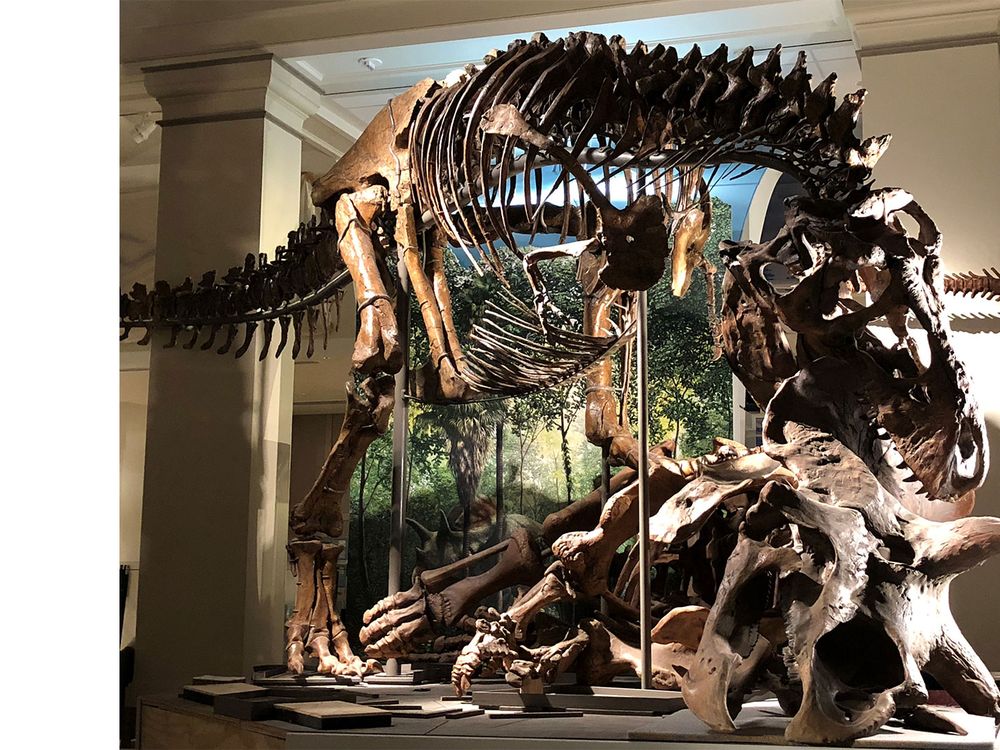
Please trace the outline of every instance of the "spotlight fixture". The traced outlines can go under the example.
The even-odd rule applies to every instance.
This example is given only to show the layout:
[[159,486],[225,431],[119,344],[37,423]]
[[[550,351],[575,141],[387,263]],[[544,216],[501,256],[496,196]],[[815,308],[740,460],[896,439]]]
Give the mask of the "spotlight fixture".
[[152,112],[148,112],[143,114],[140,120],[134,127],[132,133],[132,137],[136,144],[140,144],[146,141],[150,137],[157,127],[157,116]]

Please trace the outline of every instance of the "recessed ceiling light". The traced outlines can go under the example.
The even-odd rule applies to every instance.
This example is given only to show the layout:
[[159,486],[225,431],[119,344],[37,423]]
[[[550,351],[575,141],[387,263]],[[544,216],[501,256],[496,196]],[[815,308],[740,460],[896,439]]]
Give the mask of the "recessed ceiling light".
[[374,57],[362,57],[357,59],[359,63],[370,71],[374,71],[384,63],[380,58]]

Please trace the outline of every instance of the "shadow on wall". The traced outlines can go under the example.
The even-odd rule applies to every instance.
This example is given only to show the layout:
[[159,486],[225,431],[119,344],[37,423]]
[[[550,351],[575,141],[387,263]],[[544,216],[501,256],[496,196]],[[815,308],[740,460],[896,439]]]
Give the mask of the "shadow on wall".
[[[1000,611],[995,599],[983,596],[983,592],[995,590],[1000,570],[1000,558],[994,558],[956,578],[952,586],[951,601],[953,614],[957,623],[975,650],[992,671],[1000,671],[1000,641],[997,637],[997,617]],[[1000,515],[1000,468],[994,464],[982,489],[977,491],[976,515]],[[993,457],[1000,454],[1000,418],[987,418],[987,434]]]

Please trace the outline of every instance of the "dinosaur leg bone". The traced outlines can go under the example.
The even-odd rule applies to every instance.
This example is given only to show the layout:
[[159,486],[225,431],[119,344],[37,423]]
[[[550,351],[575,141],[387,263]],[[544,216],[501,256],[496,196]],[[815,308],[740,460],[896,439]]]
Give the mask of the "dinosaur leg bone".
[[372,224],[385,208],[387,199],[386,189],[380,186],[372,186],[356,193],[348,193],[338,199],[334,210],[340,253],[352,276],[360,317],[360,324],[353,354],[353,367],[361,373],[370,373],[379,370],[394,372],[402,365],[402,354],[398,340],[398,328],[392,304],[383,282],[376,251],[372,239]]
[[310,632],[310,617],[313,607],[317,590],[316,581],[316,558],[322,546],[321,542],[312,540],[289,543],[288,550],[290,561],[296,577],[296,598],[294,608],[290,617],[286,624],[286,657],[289,670],[300,675],[304,668],[305,640]]
[[[638,528],[638,482],[632,482],[609,498],[603,509],[597,527],[587,532],[568,532],[555,541],[552,547],[553,554],[564,564],[574,586],[586,596],[599,596],[607,591],[609,566],[618,547],[635,534]],[[653,463],[649,479],[651,512],[655,513],[666,499],[677,493],[691,478],[685,463],[663,458]]]
[[[348,406],[340,434],[313,488],[290,512],[288,553],[296,576],[297,593],[295,607],[286,627],[287,661],[290,672],[301,673],[304,667],[304,653],[307,647],[320,659],[321,671],[332,673],[373,669],[373,664],[363,665],[350,651],[345,633],[334,608],[336,585],[335,563],[341,547],[329,543],[343,531],[341,504],[349,486],[351,475],[370,443],[387,429],[393,402],[393,379],[390,375],[365,380],[357,393],[352,383],[348,384]],[[335,660],[329,649],[331,643],[334,648]]]
[[[613,385],[613,364],[610,357],[606,357],[588,371],[586,395],[585,428],[587,438],[592,444],[609,447],[609,461],[615,464],[636,468],[638,459],[637,442],[620,410],[620,406]],[[584,332],[591,336],[609,336],[612,331],[612,314],[614,309],[622,304],[622,291],[600,285],[599,289],[584,296]],[[591,268],[584,273],[589,277],[596,278],[596,269]]]
[[335,602],[337,579],[336,562],[344,547],[339,544],[323,544],[319,554],[316,568],[317,578],[317,596],[310,621],[310,633],[307,648],[319,658],[319,673],[325,674],[362,676],[381,669],[376,662],[364,662],[351,651],[346,631],[336,611]]
[[[453,350],[452,345],[457,346],[457,336],[448,334],[454,332],[454,324],[451,318],[450,299],[443,273],[443,260],[438,273],[435,269],[435,263],[430,263],[434,278],[433,283],[426,272],[420,254],[412,205],[403,203],[398,210],[395,236],[415,295],[417,299],[428,339],[430,351],[430,367],[421,373],[426,384],[418,390],[437,390],[436,396],[451,400],[462,398],[468,389],[468,385],[459,375],[456,361],[461,355],[461,349]],[[436,261],[435,253],[443,251],[432,242],[432,246],[428,253],[428,261]]]
[[531,660],[531,654],[518,643],[531,619],[541,610],[553,603],[574,597],[574,591],[567,585],[562,564],[556,561],[546,572],[543,578],[507,611],[488,619],[479,619],[476,624],[477,632],[474,638],[463,650],[452,671],[452,682],[459,696],[469,689],[472,678],[485,669],[495,668],[501,664],[507,669],[518,659]]

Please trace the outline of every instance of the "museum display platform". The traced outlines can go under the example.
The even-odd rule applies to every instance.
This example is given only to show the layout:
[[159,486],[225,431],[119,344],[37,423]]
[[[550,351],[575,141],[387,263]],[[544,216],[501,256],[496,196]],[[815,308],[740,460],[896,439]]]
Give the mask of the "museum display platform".
[[[479,750],[524,747],[561,748],[634,746],[685,750],[715,745],[732,750],[788,745],[781,736],[788,721],[773,698],[747,702],[737,720],[739,729],[734,735],[712,732],[683,706],[679,693],[621,688],[582,688],[566,682],[534,695],[520,694],[501,679],[476,680],[469,694],[456,699],[449,684],[391,684],[392,680],[353,683],[324,677],[288,678],[279,677],[246,682],[208,681],[186,686],[179,695],[154,695],[139,700],[138,747],[147,750],[166,748],[282,748],[295,749],[356,748],[449,750],[474,746]],[[945,707],[946,714],[967,732],[966,736],[936,734],[904,728],[897,722],[889,722],[876,735],[856,741],[854,748],[954,748],[988,750],[995,749],[994,721]]]

